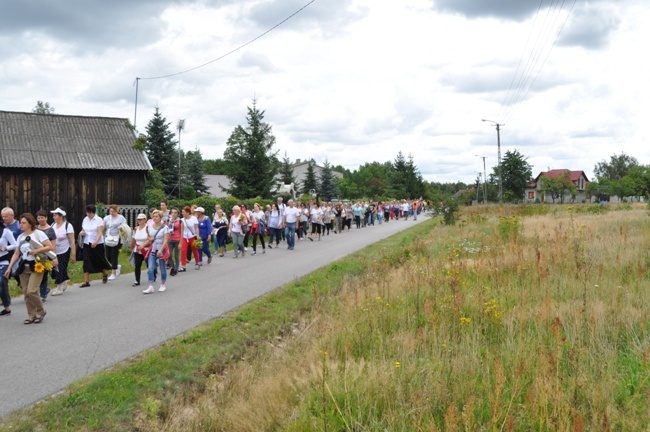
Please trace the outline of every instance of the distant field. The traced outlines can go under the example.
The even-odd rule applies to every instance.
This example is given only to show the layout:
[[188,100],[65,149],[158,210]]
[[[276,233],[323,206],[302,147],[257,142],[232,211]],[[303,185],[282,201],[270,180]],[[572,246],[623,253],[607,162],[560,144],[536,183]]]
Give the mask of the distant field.
[[[135,361],[74,386],[67,394],[5,420],[2,430],[30,430],[36,427],[45,430],[233,431],[522,430],[571,431],[594,430],[648,430],[650,426],[650,252],[650,218],[646,206],[534,205],[463,208],[458,225],[449,228],[434,219],[319,271],[224,318],[179,338]],[[116,400],[115,378],[129,386],[126,405]]]

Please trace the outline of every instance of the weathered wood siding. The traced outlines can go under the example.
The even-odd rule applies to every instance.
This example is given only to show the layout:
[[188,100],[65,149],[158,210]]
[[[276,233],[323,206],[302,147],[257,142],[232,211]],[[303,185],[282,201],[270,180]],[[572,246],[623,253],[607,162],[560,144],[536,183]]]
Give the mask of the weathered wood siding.
[[100,202],[105,204],[132,205],[141,204],[141,196],[145,182],[145,172],[139,171],[62,170],[44,169],[9,169],[0,167],[0,208],[9,207],[13,208],[16,215],[26,212],[34,213],[40,209],[49,211],[61,206],[65,207],[69,219],[78,233],[82,221],[85,216],[84,209],[87,204]]

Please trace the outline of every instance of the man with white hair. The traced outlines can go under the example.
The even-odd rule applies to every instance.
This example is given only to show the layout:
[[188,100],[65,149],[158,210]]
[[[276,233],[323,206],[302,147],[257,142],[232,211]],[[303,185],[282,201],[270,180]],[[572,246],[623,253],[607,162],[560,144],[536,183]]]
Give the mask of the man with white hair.
[[[284,212],[287,207],[283,202],[283,197],[278,197],[277,200],[277,207],[279,215],[280,221],[283,221]],[[286,240],[285,230],[281,230],[281,236],[283,241]]]
[[300,215],[300,210],[295,207],[293,199],[288,200],[288,207],[286,207],[282,220],[286,231],[286,238],[289,250],[294,250],[295,244],[295,239],[296,225],[299,219]]
[[9,207],[6,207],[1,210],[1,216],[5,227],[9,229],[12,233],[15,239],[17,239],[19,235],[23,232],[20,228],[19,221],[16,220],[13,209]]

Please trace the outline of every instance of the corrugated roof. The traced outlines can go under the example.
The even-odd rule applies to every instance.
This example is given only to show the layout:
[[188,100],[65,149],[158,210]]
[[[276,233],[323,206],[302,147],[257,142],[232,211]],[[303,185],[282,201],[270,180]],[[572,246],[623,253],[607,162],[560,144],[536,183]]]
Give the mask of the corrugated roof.
[[0,111],[0,167],[23,168],[72,169],[124,170],[151,170],[151,164],[144,153],[133,148],[135,137],[133,132],[127,126],[127,119],[99,117],[70,116],[53,114],[46,115],[40,114]]

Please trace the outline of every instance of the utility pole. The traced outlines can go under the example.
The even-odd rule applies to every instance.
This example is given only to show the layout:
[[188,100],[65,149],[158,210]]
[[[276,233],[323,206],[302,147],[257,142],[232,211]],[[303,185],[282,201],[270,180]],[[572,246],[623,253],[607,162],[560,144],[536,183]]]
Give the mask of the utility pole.
[[178,153],[178,190],[179,200],[181,197],[182,192],[181,177],[182,174],[181,169],[181,133],[185,128],[185,119],[180,119],[177,124],[178,136],[179,138],[178,142],[179,146]]
[[498,153],[498,166],[499,186],[499,190],[498,195],[499,203],[503,202],[502,174],[501,154],[500,141],[500,127],[505,125],[494,121],[485,119],[482,119],[483,122],[488,122],[495,126],[497,131]]

